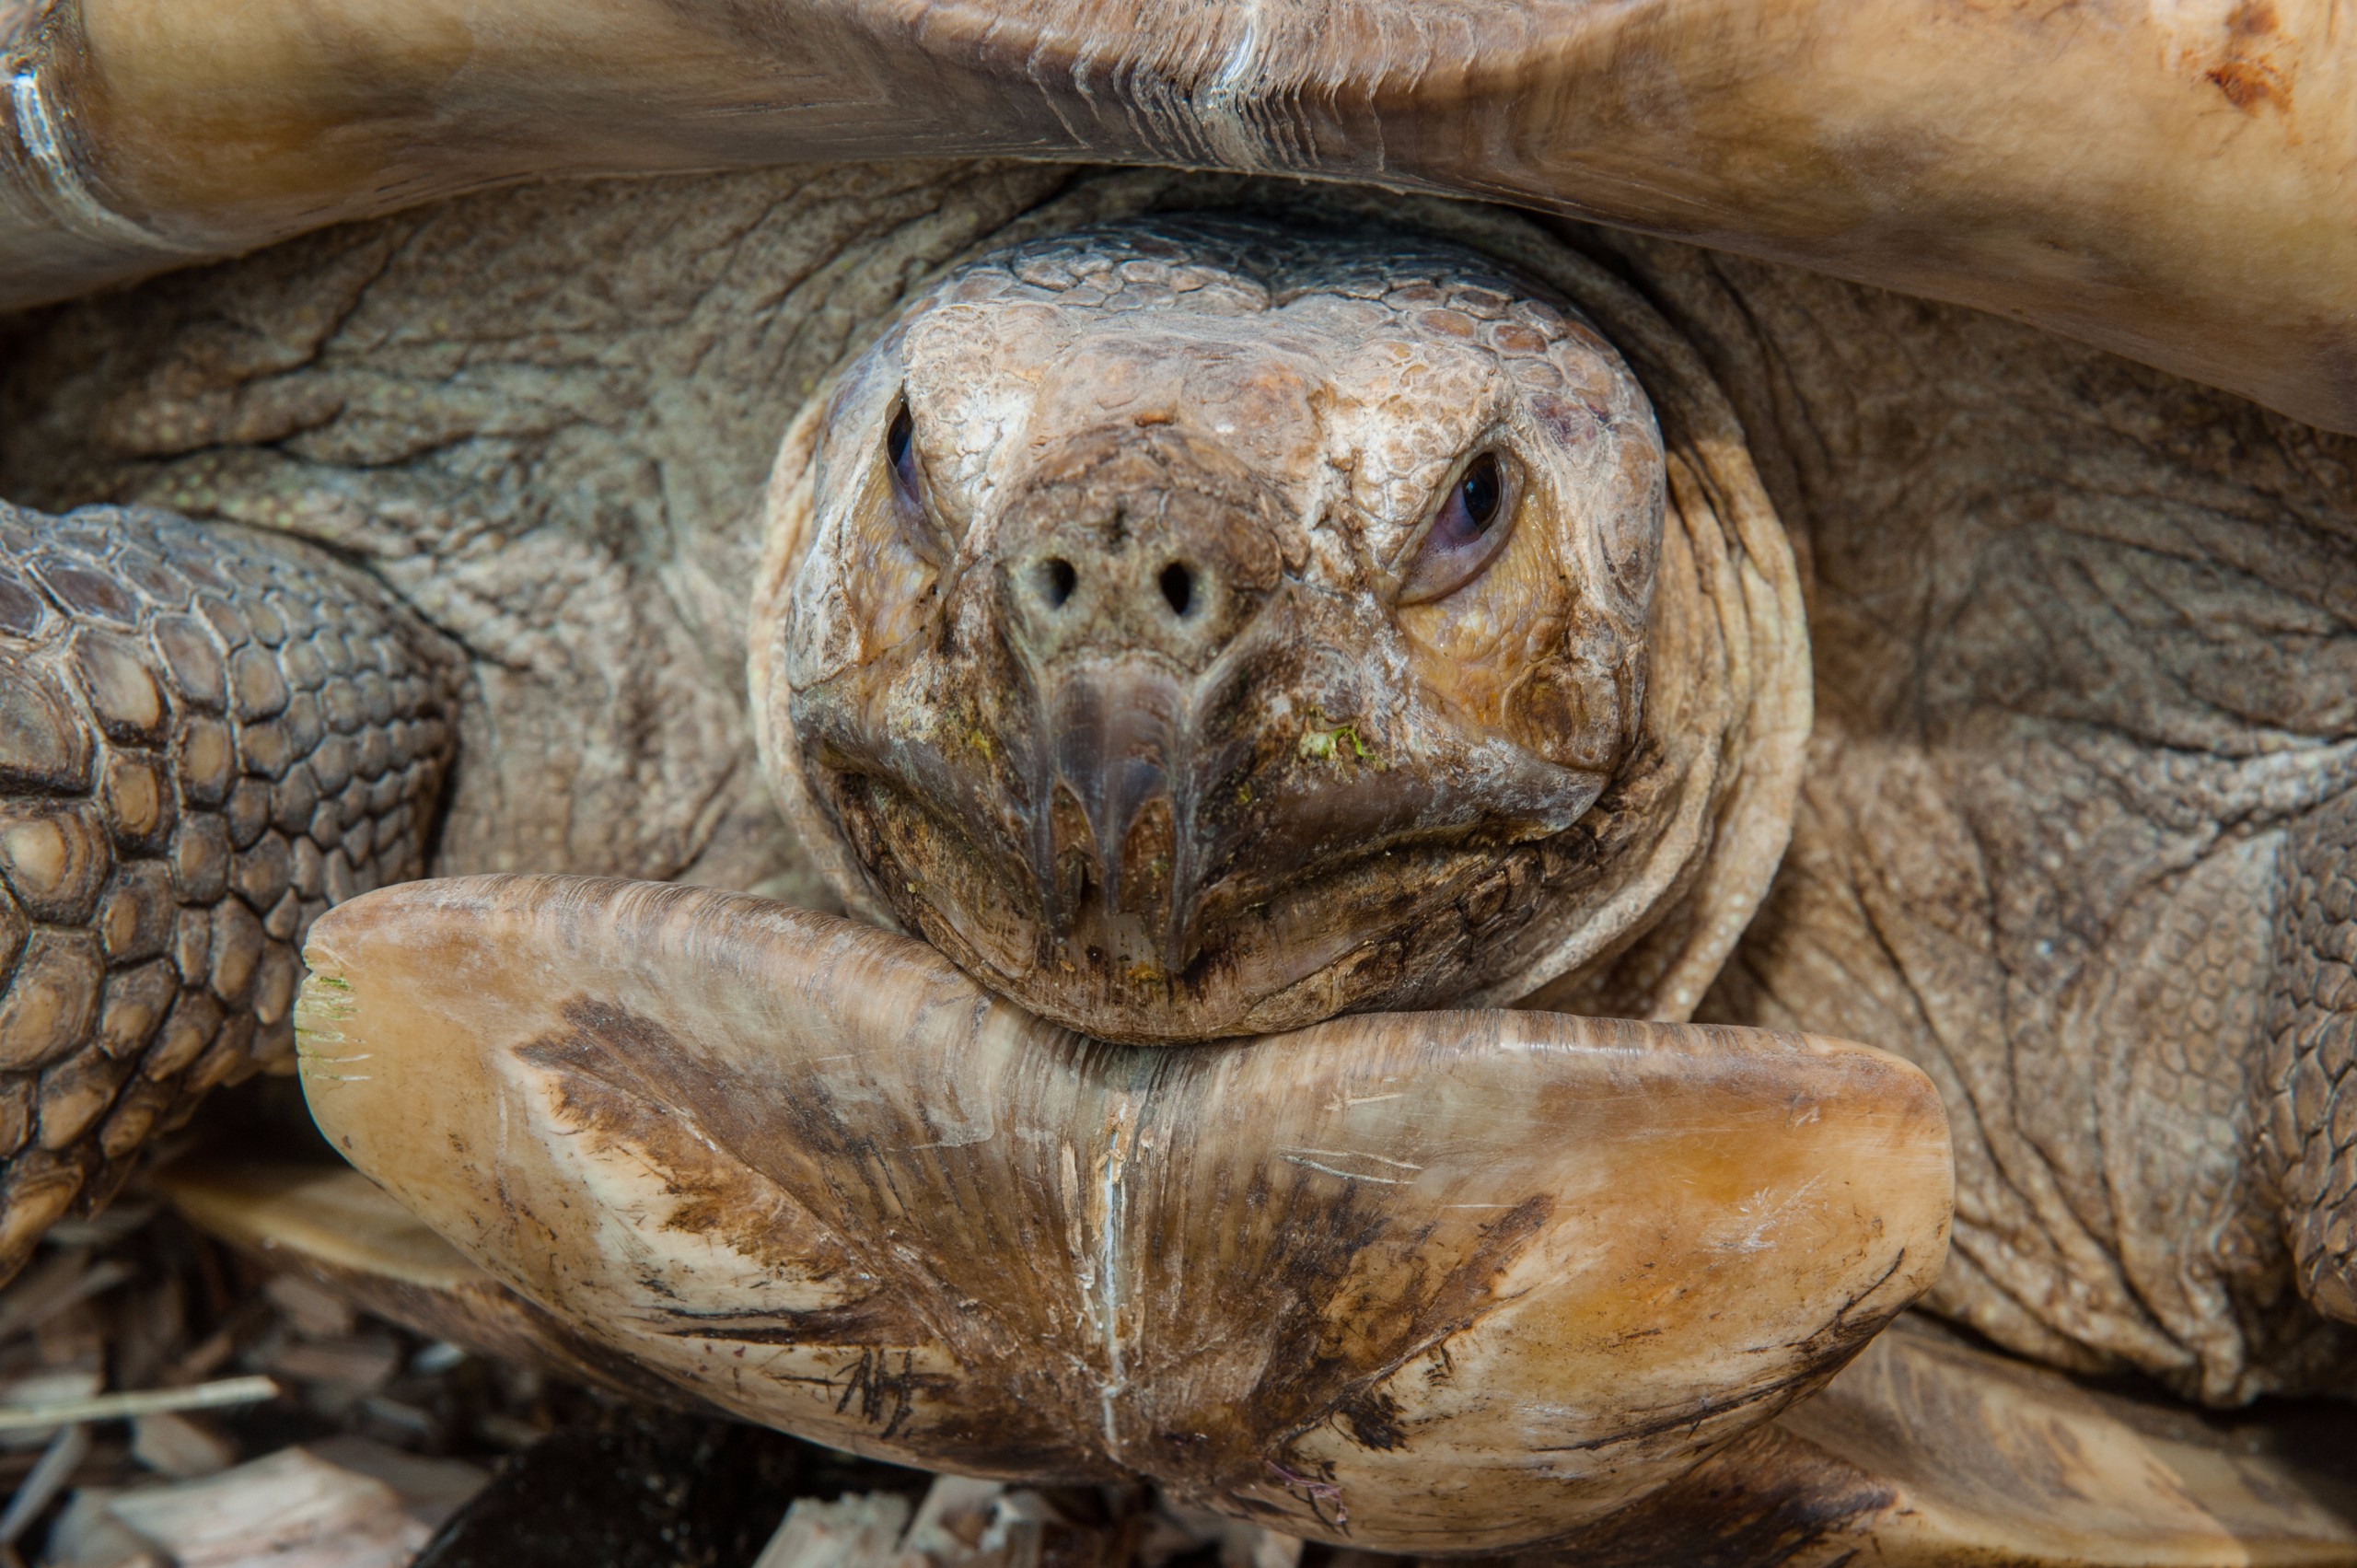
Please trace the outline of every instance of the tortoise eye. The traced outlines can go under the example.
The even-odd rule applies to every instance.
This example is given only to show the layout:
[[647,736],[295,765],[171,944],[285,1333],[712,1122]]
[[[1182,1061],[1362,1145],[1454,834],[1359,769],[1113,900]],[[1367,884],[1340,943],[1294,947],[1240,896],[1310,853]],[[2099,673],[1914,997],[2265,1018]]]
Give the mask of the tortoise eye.
[[912,418],[904,401],[897,407],[886,438],[886,457],[893,473],[896,485],[904,499],[913,503],[918,499],[918,480],[912,437],[913,427]]
[[920,558],[939,566],[945,556],[946,545],[940,524],[924,503],[913,436],[913,419],[904,401],[896,406],[885,437],[884,453],[891,476],[900,535]]
[[1515,500],[1514,475],[1499,454],[1484,451],[1467,463],[1444,497],[1403,585],[1400,602],[1412,603],[1436,598],[1455,590],[1480,574],[1495,556],[1511,532]]
[[1476,537],[1487,529],[1494,519],[1504,494],[1504,482],[1495,455],[1485,453],[1474,459],[1451,496],[1447,516],[1458,532]]

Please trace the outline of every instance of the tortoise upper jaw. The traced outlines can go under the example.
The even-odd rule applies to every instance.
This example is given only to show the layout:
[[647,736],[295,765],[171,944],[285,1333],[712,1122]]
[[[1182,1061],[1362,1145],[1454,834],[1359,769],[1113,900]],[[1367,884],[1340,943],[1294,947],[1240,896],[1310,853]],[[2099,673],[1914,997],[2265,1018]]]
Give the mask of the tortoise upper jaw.
[[1191,928],[1207,870],[1203,798],[1248,765],[1261,715],[1240,686],[1281,654],[1289,605],[1283,571],[1289,521],[1283,499],[1225,442],[1178,424],[1119,423],[1084,429],[1051,446],[1028,467],[993,526],[990,619],[1010,667],[1021,672],[1029,711],[1006,727],[1028,737],[1028,861],[1047,939],[1067,964],[1074,949],[1117,954],[1125,971],[1180,971],[1199,944]]
[[1159,951],[1165,969],[1183,967],[1186,929],[1200,884],[1201,848],[1193,831],[1204,773],[1194,741],[1198,726],[1191,686],[1156,666],[1131,661],[1068,674],[1041,693],[1044,768],[1033,793],[1031,868],[1050,936],[1062,946],[1076,935],[1091,894],[1114,923],[1134,927],[1122,946],[1142,945]]
[[[986,984],[1068,1026],[1105,1039],[1174,1043],[1298,1026],[1345,1009],[1444,1003],[1487,981],[1463,948],[1433,939],[1477,886],[1498,880],[1518,847],[1568,830],[1596,801],[1604,781],[1495,744],[1414,746],[1439,732],[1412,692],[1387,690],[1339,633],[1240,640],[1235,660],[1187,679],[1152,658],[1090,658],[1039,670],[977,660],[943,701],[938,669],[861,669],[797,695],[792,712],[805,771],[892,915]],[[1538,881],[1526,877],[1471,902],[1491,909],[1487,941],[1506,943],[1538,909]],[[1304,645],[1327,645],[1330,657],[1304,659]],[[1340,964],[1349,977],[1331,985],[1318,978]]]

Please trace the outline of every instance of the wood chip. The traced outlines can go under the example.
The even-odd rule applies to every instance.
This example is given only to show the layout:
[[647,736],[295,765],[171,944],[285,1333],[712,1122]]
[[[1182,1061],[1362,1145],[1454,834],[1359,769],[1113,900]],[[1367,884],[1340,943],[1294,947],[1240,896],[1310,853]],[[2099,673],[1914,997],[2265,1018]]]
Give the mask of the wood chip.
[[352,1336],[357,1326],[357,1314],[352,1307],[317,1284],[294,1273],[272,1276],[262,1286],[263,1293],[278,1308],[295,1332],[307,1339],[328,1340]]
[[226,1320],[203,1341],[188,1351],[165,1381],[179,1384],[195,1383],[210,1376],[235,1354],[241,1341],[272,1320],[273,1312],[266,1297],[257,1295],[238,1303],[228,1314]]
[[168,1388],[105,1394],[54,1402],[0,1408],[0,1433],[55,1426],[75,1423],[122,1419],[157,1411],[213,1408],[256,1403],[276,1398],[282,1390],[267,1376],[254,1376],[226,1379],[182,1388]]
[[96,1295],[132,1278],[132,1271],[125,1263],[111,1260],[90,1266],[87,1253],[75,1252],[60,1256],[0,1298],[0,1341],[33,1329],[68,1307]]
[[288,1343],[271,1354],[266,1364],[273,1374],[302,1382],[330,1384],[358,1392],[371,1391],[384,1384],[401,1366],[401,1346],[386,1335],[367,1334],[317,1340],[305,1340]]
[[236,1442],[214,1427],[188,1414],[159,1410],[133,1418],[132,1455],[146,1468],[175,1479],[194,1479],[217,1473],[236,1463],[239,1456]]
[[439,1445],[444,1435],[443,1423],[429,1411],[409,1403],[372,1394],[363,1399],[354,1412],[354,1421],[364,1435],[378,1437],[413,1448],[430,1450]]
[[[1107,1493],[1074,1517],[1041,1489],[942,1474],[935,1477],[913,1514],[905,1495],[885,1491],[848,1493],[830,1502],[814,1493],[795,1500],[753,1568],[1035,1568],[1047,1562],[1067,1568],[1145,1568],[1135,1548],[1149,1522],[1136,1514],[1142,1492],[1109,1508]],[[1222,1557],[1228,1568],[1295,1568],[1302,1543],[1245,1525],[1252,1539],[1289,1545],[1267,1556]],[[1187,1534],[1183,1545],[1191,1551],[1212,1539]]]
[[56,1496],[65,1490],[75,1470],[90,1451],[91,1438],[86,1426],[75,1425],[61,1430],[0,1514],[0,1542],[14,1543]]
[[[104,1386],[104,1376],[96,1366],[64,1366],[0,1381],[0,1411],[72,1405],[98,1395]],[[19,1449],[39,1447],[54,1438],[59,1421],[34,1423],[14,1429],[0,1425],[0,1448]]]
[[44,1568],[170,1568],[160,1550],[114,1517],[108,1506],[120,1493],[119,1488],[86,1486],[77,1488],[51,1527],[41,1559]]
[[901,1539],[912,1513],[908,1500],[894,1493],[851,1494],[830,1502],[809,1497],[795,1500],[780,1527],[756,1561],[752,1568],[888,1568],[902,1558]]
[[475,1424],[477,1434],[487,1442],[500,1447],[515,1450],[528,1448],[548,1434],[549,1428],[498,1411],[489,1411],[479,1417]]
[[934,1480],[906,1532],[908,1549],[937,1561],[953,1562],[971,1555],[989,1527],[1001,1504],[1013,1491],[1006,1483],[944,1474]]
[[168,1275],[129,1293],[114,1316],[115,1339],[110,1356],[116,1382],[124,1387],[140,1388],[161,1382],[187,1333],[185,1294],[178,1275]]
[[164,1548],[181,1568],[404,1568],[429,1537],[430,1530],[404,1510],[399,1494],[383,1481],[330,1462],[299,1446],[249,1462],[215,1477],[121,1494],[109,1506],[123,1525]]
[[57,1221],[43,1237],[44,1245],[54,1248],[104,1247],[117,1245],[146,1225],[158,1210],[155,1203],[116,1203],[96,1214]]
[[1155,1515],[1156,1523],[1187,1542],[1185,1550],[1191,1552],[1206,1545],[1216,1546],[1221,1568],[1297,1568],[1305,1543],[1299,1539],[1275,1532],[1258,1525],[1177,1504],[1166,1497],[1160,1503]]
[[90,1265],[90,1252],[77,1248],[50,1255],[17,1277],[0,1295],[0,1339],[9,1338],[17,1329],[28,1323],[43,1304],[70,1291]]
[[490,1471],[461,1460],[423,1458],[364,1437],[343,1435],[305,1445],[317,1457],[338,1467],[382,1481],[395,1492],[407,1514],[429,1528],[437,1528],[489,1482]]

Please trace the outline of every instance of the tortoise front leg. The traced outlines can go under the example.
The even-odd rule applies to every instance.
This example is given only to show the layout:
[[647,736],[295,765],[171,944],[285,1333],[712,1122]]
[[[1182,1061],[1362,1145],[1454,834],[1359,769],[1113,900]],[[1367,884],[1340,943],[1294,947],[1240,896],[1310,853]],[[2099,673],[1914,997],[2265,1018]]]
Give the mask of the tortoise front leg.
[[420,875],[455,737],[452,714],[459,666],[443,643],[365,574],[295,540],[145,511],[92,507],[58,518],[0,504],[0,1279],[17,1271],[45,1227],[74,1206],[104,1202],[149,1133],[183,1120],[205,1089],[261,1068],[290,1068],[300,946],[313,918],[343,897]]
[[2261,1167],[2273,1182],[2300,1291],[2317,1309],[2339,1320],[2357,1322],[2357,796],[2344,795],[2312,811],[2286,837],[2282,857],[2283,882],[2276,925],[2276,959],[2259,1116]]

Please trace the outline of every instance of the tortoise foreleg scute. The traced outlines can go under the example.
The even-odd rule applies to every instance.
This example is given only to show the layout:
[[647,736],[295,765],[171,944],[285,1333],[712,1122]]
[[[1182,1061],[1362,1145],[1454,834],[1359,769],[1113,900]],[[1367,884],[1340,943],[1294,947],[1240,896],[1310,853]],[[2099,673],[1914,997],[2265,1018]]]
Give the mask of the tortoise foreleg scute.
[[206,1088],[262,1068],[291,1069],[300,946],[313,918],[341,898],[421,874],[456,736],[453,713],[460,668],[447,645],[364,573],[299,541],[141,510],[91,506],[58,518],[0,504],[0,1277],[15,1270],[51,1221],[111,1193],[149,1133],[187,1115]]
[[2275,1184],[2295,1274],[2303,1295],[2328,1316],[2357,1323],[2357,798],[2344,794],[2307,815],[2287,837],[2281,858],[2283,893],[2275,922],[2276,981],[2270,999],[2265,1069],[2258,1080],[2267,1101],[2257,1117],[2263,1171]]

